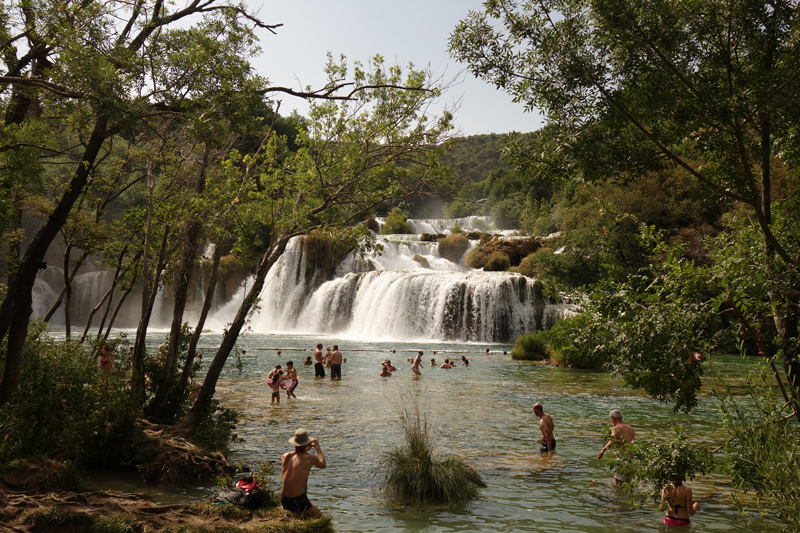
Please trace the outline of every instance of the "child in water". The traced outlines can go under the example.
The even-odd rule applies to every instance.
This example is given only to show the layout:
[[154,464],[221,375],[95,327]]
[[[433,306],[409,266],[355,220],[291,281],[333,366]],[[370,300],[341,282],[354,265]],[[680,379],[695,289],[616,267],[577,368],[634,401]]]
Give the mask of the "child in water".
[[268,383],[270,384],[272,391],[271,403],[280,403],[280,390],[284,383],[283,371],[278,370],[272,377]]

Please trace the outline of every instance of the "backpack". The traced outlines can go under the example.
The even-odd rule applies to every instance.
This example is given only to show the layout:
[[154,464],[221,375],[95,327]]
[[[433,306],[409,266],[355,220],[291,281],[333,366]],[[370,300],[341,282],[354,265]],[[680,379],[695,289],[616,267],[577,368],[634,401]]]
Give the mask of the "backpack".
[[261,488],[252,477],[245,477],[235,483],[234,487],[221,490],[213,495],[211,499],[213,503],[217,504],[228,503],[252,510],[260,508],[263,503],[263,494]]

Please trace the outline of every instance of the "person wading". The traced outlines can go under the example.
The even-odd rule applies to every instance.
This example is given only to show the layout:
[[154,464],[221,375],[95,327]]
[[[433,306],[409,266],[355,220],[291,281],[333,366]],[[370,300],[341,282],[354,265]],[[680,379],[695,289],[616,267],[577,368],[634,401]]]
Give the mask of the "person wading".
[[[311,438],[305,429],[299,428],[288,442],[295,447],[295,451],[284,454],[281,459],[282,473],[282,480],[281,503],[283,508],[300,516],[319,518],[323,516],[320,510],[310,502],[307,496],[307,487],[308,477],[312,466],[322,469],[326,468],[326,461],[323,453],[316,438]],[[316,449],[316,454],[309,453],[312,448]]]

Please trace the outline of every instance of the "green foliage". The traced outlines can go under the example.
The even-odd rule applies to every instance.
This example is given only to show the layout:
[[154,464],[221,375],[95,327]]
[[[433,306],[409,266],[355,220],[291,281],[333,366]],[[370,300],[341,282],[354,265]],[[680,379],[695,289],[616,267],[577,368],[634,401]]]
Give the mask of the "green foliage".
[[483,267],[485,271],[505,271],[509,269],[510,265],[510,258],[502,252],[493,252],[487,259],[486,263]]
[[456,225],[451,228],[450,229],[450,233],[453,234],[463,234],[465,233],[462,227],[457,225]]
[[464,463],[461,459],[453,458],[442,460],[438,459],[435,452],[435,442],[426,418],[418,404],[414,402],[413,407],[404,406],[400,414],[400,424],[404,434],[405,442],[404,446],[394,448],[384,454],[381,460],[381,470],[384,476],[381,486],[382,492],[387,496],[420,502],[439,502],[454,503],[472,499],[477,496],[478,489],[486,486],[479,473]]
[[547,349],[547,343],[542,332],[534,331],[517,338],[511,354],[512,359],[517,360],[545,360],[549,357]]
[[458,262],[470,245],[468,238],[462,234],[454,233],[444,238],[438,240],[438,251],[440,256],[453,262]]
[[483,247],[481,243],[479,245],[472,248],[467,255],[465,262],[470,268],[479,269],[484,267],[489,257],[483,252]]
[[138,435],[135,425],[139,412],[127,391],[130,386],[125,376],[124,353],[116,353],[115,362],[110,372],[102,372],[98,369],[92,352],[84,346],[71,342],[55,342],[46,336],[44,326],[40,324],[30,330],[24,353],[23,374],[18,391],[10,401],[0,409],[0,461],[5,462],[18,459],[40,456],[58,460],[72,460],[82,465],[106,465],[117,464],[131,453],[131,448]]
[[407,222],[407,217],[395,207],[387,216],[381,230],[381,234],[413,234],[413,228],[411,224]]
[[[733,486],[740,491],[753,493],[756,497],[743,501],[742,495],[736,495],[736,506],[743,515],[749,530],[765,529],[771,525],[790,531],[800,531],[800,510],[797,504],[800,493],[800,425],[788,406],[773,385],[775,379],[768,364],[759,364],[750,374],[747,384],[747,393],[744,397],[734,392],[733,388],[717,375],[716,392],[726,424],[730,428],[731,436],[725,446],[726,458],[723,470],[730,476]],[[757,527],[752,524],[753,514],[757,514],[761,522]],[[753,504],[756,508],[756,513],[751,514]]]
[[212,399],[209,407],[203,414],[192,438],[193,442],[205,449],[211,451],[220,451],[227,452],[231,442],[242,442],[234,432],[239,419],[239,415],[235,410],[221,407],[218,400]]
[[573,368],[592,369],[603,368],[608,362],[608,353],[602,349],[603,345],[597,343],[606,332],[596,330],[590,320],[590,315],[585,311],[579,315],[560,321],[552,328],[542,333],[547,345],[551,361],[554,365]]
[[644,441],[640,440],[634,444],[627,443],[618,445],[614,452],[605,456],[603,460],[617,473],[631,480],[624,484],[624,491],[635,501],[640,504],[650,500],[660,500],[662,488],[672,485],[674,481],[694,478],[700,474],[704,475],[711,472],[715,464],[713,456],[708,448],[695,445],[689,442],[682,427],[676,427],[674,436],[667,442]]

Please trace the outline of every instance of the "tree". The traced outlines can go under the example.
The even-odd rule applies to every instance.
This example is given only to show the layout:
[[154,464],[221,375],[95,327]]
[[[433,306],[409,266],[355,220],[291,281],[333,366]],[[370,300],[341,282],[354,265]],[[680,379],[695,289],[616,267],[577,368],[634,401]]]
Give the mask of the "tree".
[[[708,193],[742,203],[756,222],[762,243],[760,263],[789,274],[797,270],[796,238],[776,233],[772,200],[783,192],[772,189],[775,170],[796,161],[795,139],[800,123],[800,111],[793,103],[800,95],[797,5],[795,1],[760,2],[755,0],[717,1],[567,0],[518,2],[501,0],[485,2],[485,10],[462,21],[450,37],[450,52],[477,75],[508,91],[530,109],[538,107],[558,126],[558,147],[573,175],[587,180],[628,179],[658,166],[678,166],[707,188]],[[765,343],[760,347],[767,358],[779,353],[792,390],[792,408],[797,412],[797,391],[800,386],[800,361],[798,357],[798,291],[776,286],[767,296],[779,341],[777,351]],[[730,302],[739,313],[743,311],[736,296]]]
[[[219,375],[250,312],[256,305],[268,271],[282,254],[291,238],[313,232],[315,237],[336,242],[344,240],[351,246],[369,246],[371,233],[360,222],[375,208],[425,192],[425,187],[439,180],[442,173],[438,154],[451,126],[452,115],[446,111],[438,118],[428,112],[446,86],[424,71],[388,65],[377,55],[368,69],[356,62],[353,74],[354,86],[348,98],[316,102],[311,106],[308,130],[299,134],[300,151],[288,155],[285,138],[273,136],[268,139],[263,152],[253,155],[233,154],[228,164],[231,172],[246,186],[239,190],[233,202],[240,206],[237,215],[247,232],[239,232],[239,236],[253,238],[251,227],[267,227],[270,231],[257,265],[255,276],[208,369],[200,394],[191,410],[177,425],[192,429],[210,407]],[[343,57],[338,63],[330,58],[326,69],[331,87],[347,77],[348,69]]]

